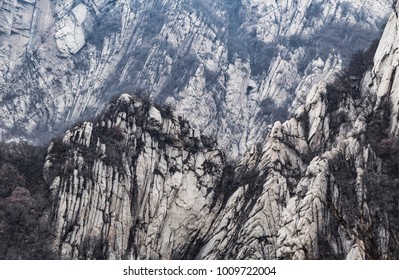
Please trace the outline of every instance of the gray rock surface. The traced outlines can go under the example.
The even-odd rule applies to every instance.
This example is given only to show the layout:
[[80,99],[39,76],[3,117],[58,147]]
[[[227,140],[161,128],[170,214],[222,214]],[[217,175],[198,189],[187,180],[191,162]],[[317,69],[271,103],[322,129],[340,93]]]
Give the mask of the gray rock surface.
[[398,18],[395,12],[388,22],[374,58],[374,67],[366,72],[360,82],[353,76],[350,81],[354,90],[334,91],[333,87],[322,81],[312,87],[304,103],[296,111],[294,117],[284,122],[275,122],[267,139],[249,150],[239,162],[232,162],[216,147],[216,143],[190,127],[188,122],[168,109],[161,109],[126,94],[110,105],[102,116],[95,121],[76,126],[50,145],[45,167],[45,175],[53,190],[52,222],[56,236],[55,247],[64,258],[162,259],[399,259],[398,233],[399,228],[397,203],[399,196],[397,118],[397,80]]
[[156,1],[127,0],[109,1],[51,1],[47,0],[25,1],[1,0],[0,5],[0,138],[7,140],[22,138],[35,142],[45,141],[78,121],[101,112],[112,97],[123,92],[141,91],[149,94],[160,103],[172,105],[175,110],[208,135],[216,135],[219,145],[228,150],[228,157],[238,158],[269,133],[274,121],[286,119],[288,110],[292,113],[306,101],[306,96],[312,86],[322,80],[326,81],[342,68],[352,51],[364,48],[375,38],[390,11],[391,1],[386,0],[372,1],[318,1],[314,0],[288,1],[184,1],[178,0]]
[[[162,116],[159,110],[148,103],[139,101],[128,95],[122,95],[117,102],[109,107],[105,116],[94,123],[86,122],[68,131],[62,140],[55,141],[50,147],[45,166],[46,179],[52,182],[51,186],[54,204],[54,230],[62,258],[108,258],[112,259],[129,258],[147,259],[176,258],[187,253],[190,248],[190,243],[204,237],[211,225],[212,215],[209,215],[216,199],[215,187],[221,179],[225,158],[211,140],[207,140],[184,121],[172,115]],[[174,240],[184,240],[183,244]]]

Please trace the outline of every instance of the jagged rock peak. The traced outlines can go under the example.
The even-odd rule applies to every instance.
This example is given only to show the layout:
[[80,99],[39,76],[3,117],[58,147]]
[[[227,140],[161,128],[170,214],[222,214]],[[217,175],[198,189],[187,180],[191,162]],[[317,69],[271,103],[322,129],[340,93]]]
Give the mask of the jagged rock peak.
[[167,0],[67,1],[31,0],[25,1],[0,1],[0,100],[0,137],[6,140],[21,137],[31,141],[44,142],[55,134],[60,133],[79,120],[91,117],[97,112],[102,111],[113,94],[137,89],[146,89],[161,104],[173,104],[178,113],[185,116],[193,126],[217,137],[219,144],[227,150],[230,158],[240,157],[256,143],[265,137],[276,120],[283,121],[305,102],[307,94],[314,84],[333,77],[342,67],[355,49],[363,49],[376,37],[391,8],[392,0],[364,1],[333,0],[329,1],[311,0],[287,1]]
[[327,80],[316,83],[310,88],[302,105],[296,110],[295,117],[285,121],[277,121],[270,127],[270,136],[247,151],[241,161],[234,163],[228,162],[215,143],[194,130],[185,119],[152,104],[124,94],[115,102],[94,122],[86,122],[68,131],[65,136],[50,145],[45,167],[45,175],[52,188],[53,203],[51,212],[56,241],[54,245],[63,258],[203,259],[399,259],[399,248],[396,235],[399,230],[397,201],[399,197],[398,159],[399,143],[396,133],[397,87],[396,38],[398,19],[394,13],[388,23],[374,58],[374,66],[369,53],[356,55],[345,71],[332,82]]
[[51,185],[53,200],[53,225],[56,238],[55,247],[60,253],[62,258],[143,258],[147,259],[174,258],[190,255],[190,249],[197,240],[205,236],[211,225],[211,210],[219,207],[218,196],[216,187],[221,180],[225,162],[224,157],[211,140],[190,127],[187,121],[158,110],[149,102],[141,101],[124,93],[115,103],[111,104],[103,115],[94,123],[86,122],[67,131],[62,140],[53,141],[50,146],[45,166],[45,177]]

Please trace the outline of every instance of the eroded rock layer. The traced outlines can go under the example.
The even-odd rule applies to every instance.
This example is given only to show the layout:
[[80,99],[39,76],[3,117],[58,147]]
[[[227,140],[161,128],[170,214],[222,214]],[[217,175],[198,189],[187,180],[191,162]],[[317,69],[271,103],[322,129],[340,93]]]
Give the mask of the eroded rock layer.
[[160,103],[172,105],[179,114],[184,115],[194,127],[202,129],[208,135],[216,135],[219,144],[227,150],[229,158],[237,158],[267,135],[276,119],[282,121],[304,103],[312,85],[322,80],[329,80],[346,62],[355,50],[365,48],[378,34],[391,9],[392,0],[365,1],[353,0],[320,1],[316,0],[284,1],[177,0],[157,1],[128,0],[102,1],[1,0],[0,5],[0,137],[5,140],[26,139],[33,142],[45,141],[80,120],[92,116],[101,111],[113,96],[122,92],[140,91],[150,95]]
[[82,123],[67,131],[63,138],[52,142],[49,148],[45,166],[45,176],[51,187],[53,200],[51,218],[56,238],[53,248],[65,258],[159,259],[399,259],[398,223],[399,176],[397,102],[398,93],[398,18],[397,13],[393,13],[388,22],[372,62],[369,52],[355,56],[347,68],[333,83],[319,82],[312,87],[292,118],[284,122],[275,122],[268,138],[248,150],[240,161],[233,162],[217,147],[215,141],[192,128],[186,120],[168,108],[164,109],[126,94],[118,97],[97,120]]

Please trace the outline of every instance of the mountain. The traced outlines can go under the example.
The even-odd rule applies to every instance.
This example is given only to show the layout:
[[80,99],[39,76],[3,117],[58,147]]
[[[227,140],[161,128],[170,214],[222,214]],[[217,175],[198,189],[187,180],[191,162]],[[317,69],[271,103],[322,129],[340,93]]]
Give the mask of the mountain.
[[[125,94],[109,107],[104,116],[93,123],[87,122],[67,132],[63,138],[50,145],[45,167],[46,180],[50,182],[54,206],[53,211],[57,244],[61,249],[62,256],[66,258],[89,258],[96,256],[111,258],[163,258],[176,258],[186,253],[188,243],[205,234],[211,223],[212,217],[208,213],[217,196],[212,187],[220,183],[223,173],[225,157],[215,146],[215,142],[201,135],[190,127],[187,121],[176,117],[170,112],[160,111],[149,103],[140,101]],[[171,239],[184,241],[184,245],[177,242],[170,243]]]
[[[241,75],[233,71],[246,71],[245,96],[249,98],[264,91],[255,86],[251,89],[246,88],[251,83],[271,81],[264,89],[277,95],[265,94],[262,98],[272,103],[270,116],[249,125],[258,134],[257,142],[243,141],[249,148],[240,156],[233,134],[226,133],[226,143],[220,133],[236,121],[245,122],[239,112],[228,114],[226,108],[245,109],[245,102],[233,94],[218,104],[217,112],[225,112],[201,127],[204,111],[212,102],[189,102],[191,91],[198,98],[205,98],[210,91],[203,94],[199,71],[205,71],[208,64],[197,65],[190,49],[181,63],[196,68],[194,75],[187,68],[172,80],[180,82],[190,76],[185,87],[172,86],[173,92],[165,96],[154,75],[146,76],[146,92],[138,80],[156,66],[161,74],[160,57],[168,60],[166,53],[156,59],[154,47],[145,44],[140,32],[154,32],[148,26],[134,29],[137,37],[129,41],[132,47],[138,40],[154,57],[145,60],[142,70],[134,72],[136,60],[130,47],[124,52],[111,46],[112,40],[122,39],[115,34],[101,39],[102,51],[116,52],[124,58],[108,61],[124,67],[111,71],[112,79],[104,82],[85,104],[93,109],[76,115],[92,117],[73,125],[60,137],[53,138],[46,151],[10,143],[0,147],[0,185],[0,238],[8,242],[1,242],[0,253],[8,258],[117,259],[399,259],[398,189],[399,147],[397,85],[399,5],[395,4],[381,38],[365,49],[359,41],[345,54],[345,43],[360,40],[354,29],[334,48],[328,46],[334,26],[351,26],[357,30],[374,30],[365,37],[371,39],[378,31],[378,22],[389,8],[386,2],[328,2],[305,1],[263,4],[255,1],[242,3],[226,1],[202,15],[225,10],[237,12],[240,16],[230,20],[224,31],[241,30],[237,44],[228,41],[230,52],[225,53],[228,68],[223,68],[226,79],[237,84],[231,88],[237,91]],[[62,43],[53,40],[60,52],[51,57],[50,51],[41,59],[60,59],[54,66],[59,67],[92,49],[91,61],[95,62],[96,52],[84,30],[100,25],[94,21],[90,27],[82,26],[85,44],[74,35],[75,45],[61,35]],[[277,118],[279,100],[285,96],[274,83],[292,85],[271,69],[283,69],[296,77],[297,73],[284,62],[283,52],[293,59],[304,58],[306,67],[295,91],[288,96],[284,114]],[[271,60],[267,72],[254,75],[251,55],[241,48],[248,43],[252,51],[256,48],[245,34],[252,36],[254,29],[257,39],[271,48],[277,46],[276,57]],[[176,40],[182,30],[186,30],[193,46],[208,46],[196,43],[191,27],[203,28],[201,21],[188,25],[183,8],[205,11],[210,7],[199,1],[184,5],[177,5],[169,11],[179,11],[175,17],[183,20],[180,24],[164,21],[173,30],[165,40]],[[151,7],[147,12],[151,13],[157,7],[166,9],[177,1],[129,2],[129,9],[124,5],[123,12]],[[66,2],[73,11],[73,21],[78,22],[93,12],[82,7],[90,4]],[[119,15],[113,3],[103,6],[98,2],[92,2],[95,14]],[[127,90],[123,81],[133,87],[130,92],[114,96],[106,106],[104,99],[112,92]],[[22,244],[36,244],[35,251],[29,256]],[[310,11],[308,25],[303,24],[303,10]],[[14,81],[15,88],[28,77],[22,75]],[[344,8],[359,11],[359,16],[342,12]],[[143,25],[142,13],[136,12],[136,22]],[[156,22],[158,13],[152,13],[147,23]],[[219,21],[231,14],[220,12]],[[216,89],[219,75],[210,87]],[[102,103],[94,106],[95,95]],[[229,126],[223,126],[219,121],[224,118]],[[296,58],[292,58],[295,51],[303,53]],[[328,50],[324,61],[320,52]],[[167,102],[170,98],[179,101],[175,104]],[[269,20],[273,13],[279,21]],[[256,118],[256,110],[250,109],[250,113]],[[196,12],[191,12],[188,17],[195,18]],[[26,124],[21,129],[34,129]],[[62,19],[71,19],[66,12]],[[193,114],[184,114],[191,107]],[[92,84],[101,85],[102,79]],[[21,94],[21,98],[33,97]],[[56,99],[47,97],[56,104]]]
[[206,134],[215,135],[220,146],[227,150],[230,158],[237,158],[268,134],[275,120],[283,121],[301,105],[312,85],[322,80],[328,80],[348,62],[354,51],[366,48],[372,40],[378,38],[380,30],[391,9],[391,0],[370,1],[328,1],[314,0],[286,1],[190,0],[144,1],[138,0],[96,1],[3,0],[0,5],[0,136],[5,141],[17,141],[21,139],[34,143],[44,143],[80,120],[91,117],[101,112],[112,98],[124,92],[133,92],[144,97],[149,96],[159,104],[168,104]]
[[268,138],[248,151],[240,161],[233,161],[216,147],[216,143],[191,127],[181,116],[130,95],[124,94],[108,107],[103,115],[92,122],[85,122],[68,131],[63,138],[53,141],[48,150],[45,167],[45,178],[51,184],[52,204],[51,212],[55,235],[54,245],[62,258],[151,259],[398,259],[398,174],[399,160],[396,155],[399,147],[397,115],[397,55],[398,17],[396,12],[391,15],[380,42],[365,51],[356,53],[343,71],[331,82],[317,82],[307,94],[305,103],[296,110],[294,117],[284,122],[276,121]]

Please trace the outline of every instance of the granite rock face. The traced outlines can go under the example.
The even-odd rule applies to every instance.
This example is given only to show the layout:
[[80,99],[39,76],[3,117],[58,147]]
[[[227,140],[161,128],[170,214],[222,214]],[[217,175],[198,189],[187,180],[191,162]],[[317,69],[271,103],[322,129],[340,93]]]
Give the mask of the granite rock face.
[[227,150],[229,158],[237,158],[267,135],[276,120],[284,120],[306,101],[306,96],[312,86],[322,80],[327,81],[339,70],[354,50],[365,48],[378,34],[391,9],[391,0],[370,1],[309,1],[233,1],[221,0],[213,1],[183,0],[151,1],[132,0],[104,1],[55,1],[45,0],[27,1],[5,0],[0,2],[0,133],[3,140],[25,139],[34,142],[45,141],[78,121],[99,113],[112,97],[123,92],[144,92],[162,104],[169,104],[180,114],[185,116],[195,128],[199,128],[209,135],[216,135],[219,144]]
[[399,161],[397,154],[399,147],[397,117],[397,84],[398,15],[394,12],[389,19],[373,60],[365,68],[366,55],[360,60],[354,59],[346,72],[333,83],[319,82],[310,89],[303,104],[297,108],[289,120],[275,122],[268,137],[247,151],[239,161],[233,161],[216,147],[216,142],[190,126],[189,122],[169,108],[163,109],[125,93],[109,106],[95,121],[80,124],[67,131],[62,139],[54,140],[48,150],[44,174],[51,187],[53,200],[51,218],[56,240],[54,247],[63,258],[118,259],[399,259],[398,231]]
[[[170,112],[160,111],[148,103],[140,101],[128,95],[122,95],[117,102],[107,109],[106,115],[94,122],[85,122],[66,133],[63,139],[50,145],[45,167],[46,180],[52,182],[54,229],[62,258],[108,258],[112,259],[129,258],[149,259],[176,258],[188,253],[192,244],[199,238],[204,238],[211,225],[212,217],[209,213],[217,200],[216,186],[221,181],[225,157],[215,146],[215,142],[190,127],[186,121],[176,117]],[[176,240],[186,240],[182,244]]]

